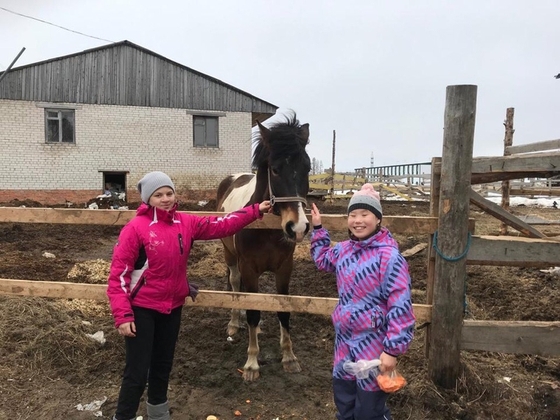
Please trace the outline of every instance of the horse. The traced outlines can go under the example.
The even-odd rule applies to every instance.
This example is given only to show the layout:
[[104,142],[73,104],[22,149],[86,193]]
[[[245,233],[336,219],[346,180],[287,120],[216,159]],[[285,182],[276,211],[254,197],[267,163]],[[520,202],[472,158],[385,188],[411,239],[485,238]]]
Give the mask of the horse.
[[[258,279],[266,270],[275,274],[277,294],[288,295],[290,279],[293,268],[293,255],[297,241],[301,242],[309,230],[309,222],[305,214],[306,198],[309,188],[310,159],[305,149],[309,139],[309,124],[300,125],[295,113],[268,128],[257,122],[259,131],[253,134],[254,147],[252,166],[256,172],[231,175],[222,180],[217,190],[217,211],[231,212],[250,204],[270,200],[273,214],[280,217],[281,229],[245,229],[230,237],[222,239],[225,260],[228,267],[228,280],[232,291],[239,292],[258,293]],[[249,336],[248,357],[243,369],[243,380],[254,381],[260,377],[258,358],[259,349],[258,341],[260,310],[246,310],[246,317]],[[278,312],[283,369],[287,372],[300,372],[301,368],[293,351],[289,324],[290,312]],[[233,309],[227,328],[228,337],[236,334],[240,326],[240,311]]]

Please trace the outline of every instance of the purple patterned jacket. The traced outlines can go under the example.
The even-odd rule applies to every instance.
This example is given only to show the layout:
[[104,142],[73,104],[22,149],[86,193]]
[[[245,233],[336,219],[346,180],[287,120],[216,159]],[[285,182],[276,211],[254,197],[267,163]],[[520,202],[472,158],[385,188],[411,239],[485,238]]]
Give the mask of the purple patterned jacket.
[[358,379],[343,370],[344,361],[372,360],[378,359],[383,351],[394,356],[399,356],[407,351],[413,338],[415,321],[411,299],[411,282],[407,262],[398,250],[398,244],[387,229],[382,227],[380,231],[371,237],[361,241],[351,239],[337,243],[332,248],[328,231],[323,228],[313,230],[311,237],[311,255],[318,269],[323,271],[336,273],[339,301],[332,315],[332,319],[336,335],[333,372],[334,379],[356,380],[359,387],[367,391],[378,391],[379,387],[372,373],[367,379]]

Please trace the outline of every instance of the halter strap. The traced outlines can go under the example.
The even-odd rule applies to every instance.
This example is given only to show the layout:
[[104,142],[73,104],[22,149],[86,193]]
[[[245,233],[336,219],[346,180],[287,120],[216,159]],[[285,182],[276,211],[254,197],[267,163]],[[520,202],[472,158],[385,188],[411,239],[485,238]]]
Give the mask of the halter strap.
[[274,195],[272,191],[271,183],[270,178],[270,168],[269,166],[267,170],[268,172],[268,186],[271,206],[274,206],[275,203],[286,202],[300,202],[306,207],[307,207],[307,203],[306,199],[298,196],[276,197]]

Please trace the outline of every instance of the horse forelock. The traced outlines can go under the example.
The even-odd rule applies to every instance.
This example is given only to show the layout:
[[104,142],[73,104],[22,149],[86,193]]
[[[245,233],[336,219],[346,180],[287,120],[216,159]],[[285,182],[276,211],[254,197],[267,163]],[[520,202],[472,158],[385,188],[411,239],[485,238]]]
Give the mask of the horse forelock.
[[293,114],[285,117],[285,121],[276,122],[266,130],[267,142],[263,140],[260,130],[255,133],[253,140],[255,145],[252,162],[254,170],[284,160],[290,160],[294,164],[300,165],[302,162],[298,159],[302,159],[304,163],[309,161],[309,157],[306,152],[305,148],[309,141],[308,136],[308,124],[301,125],[294,112]]

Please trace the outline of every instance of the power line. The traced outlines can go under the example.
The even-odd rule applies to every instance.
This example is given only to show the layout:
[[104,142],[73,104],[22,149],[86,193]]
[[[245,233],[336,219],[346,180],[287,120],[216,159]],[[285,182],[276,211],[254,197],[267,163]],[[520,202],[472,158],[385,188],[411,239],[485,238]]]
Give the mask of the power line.
[[81,32],[69,29],[52,23],[47,21],[23,14],[7,9],[3,7],[0,7],[0,9],[13,14],[27,18],[44,23],[49,25],[54,26],[67,31],[91,38],[100,40],[108,42],[114,43],[114,41],[109,40],[89,35],[85,34]]

